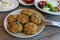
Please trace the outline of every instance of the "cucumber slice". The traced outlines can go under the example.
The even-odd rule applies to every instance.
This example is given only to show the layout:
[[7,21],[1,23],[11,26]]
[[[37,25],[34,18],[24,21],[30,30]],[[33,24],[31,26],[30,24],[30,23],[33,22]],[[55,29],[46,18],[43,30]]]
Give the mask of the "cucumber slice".
[[51,10],[49,11],[58,12],[56,8],[53,7],[49,9]]
[[47,7],[44,7],[43,10],[48,11],[51,9]]

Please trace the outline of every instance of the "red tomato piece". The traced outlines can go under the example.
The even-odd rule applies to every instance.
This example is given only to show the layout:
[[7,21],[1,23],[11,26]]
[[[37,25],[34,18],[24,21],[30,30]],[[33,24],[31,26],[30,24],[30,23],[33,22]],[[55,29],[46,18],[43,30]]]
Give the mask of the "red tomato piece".
[[59,13],[60,11],[60,7],[55,7],[58,11]]
[[46,5],[46,2],[44,1],[40,1],[39,3],[44,6]]
[[34,3],[34,0],[23,0],[24,2],[28,4],[33,3]]

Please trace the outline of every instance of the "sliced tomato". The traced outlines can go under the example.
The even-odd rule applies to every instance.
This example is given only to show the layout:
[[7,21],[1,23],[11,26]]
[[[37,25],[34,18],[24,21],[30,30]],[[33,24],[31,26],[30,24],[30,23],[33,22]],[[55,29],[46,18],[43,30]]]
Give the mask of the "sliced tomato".
[[40,1],[39,3],[44,6],[46,5],[46,2],[44,1]]
[[54,7],[56,8],[59,13],[60,11],[60,7]]
[[29,4],[34,2],[34,0],[22,0],[26,3]]

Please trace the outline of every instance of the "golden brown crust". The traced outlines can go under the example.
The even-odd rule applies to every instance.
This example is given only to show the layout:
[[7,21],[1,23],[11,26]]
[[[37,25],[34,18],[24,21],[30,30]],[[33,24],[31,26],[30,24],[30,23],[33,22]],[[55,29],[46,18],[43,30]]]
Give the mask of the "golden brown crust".
[[31,23],[32,22],[36,24],[40,24],[41,22],[41,16],[39,14],[35,13],[34,14],[30,16]]
[[26,15],[31,16],[34,12],[30,9],[25,9],[27,10],[23,10],[22,13]]
[[17,16],[17,21],[22,23],[25,24],[23,23],[28,23],[29,21],[29,17],[27,15],[21,14],[20,14],[18,18]]
[[34,23],[28,22],[30,23],[25,24],[23,28],[24,28],[24,32],[27,34],[31,34],[29,35],[34,34],[35,34],[37,30],[37,25],[34,24]]
[[18,16],[15,15],[10,15],[10,17],[9,15],[7,19],[8,23],[15,22],[16,21],[16,17]]
[[[27,10],[24,10],[21,12],[16,16],[17,15],[12,15],[8,16],[7,20],[8,22],[8,30],[13,33],[18,33],[23,31],[24,33],[29,34],[31,35],[36,33],[37,31],[37,27],[38,29],[37,24],[40,24],[43,17],[43,16],[39,14],[39,13],[35,11],[30,9],[25,9]],[[23,27],[22,28],[22,26],[23,26]]]
[[17,33],[22,32],[23,29],[21,24],[14,23],[10,23],[9,25],[8,23],[8,30],[13,33]]

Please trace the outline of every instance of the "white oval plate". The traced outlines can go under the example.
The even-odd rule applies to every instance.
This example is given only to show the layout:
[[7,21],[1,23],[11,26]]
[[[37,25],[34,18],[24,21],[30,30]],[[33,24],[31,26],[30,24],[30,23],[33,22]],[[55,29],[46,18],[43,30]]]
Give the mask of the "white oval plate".
[[18,0],[20,4],[21,2],[22,5],[29,6],[30,6],[34,4],[35,3],[29,4],[27,4],[22,1],[23,0]]
[[42,10],[39,6],[38,8],[38,2],[41,0],[35,0],[35,4],[34,2],[35,7],[41,11],[46,13],[49,14],[56,15],[60,15],[60,12],[54,12]]
[[[22,9],[14,11],[7,15],[4,21],[4,27],[7,32],[11,35],[15,36],[16,37],[23,38],[27,38],[35,36],[41,32],[42,32],[42,31],[45,27],[45,22],[42,21],[40,25],[38,27],[37,33],[33,35],[29,35],[22,33],[20,33],[14,34],[8,31],[7,26],[8,25],[7,20],[8,16],[14,14],[14,15],[18,15],[22,10],[26,10],[25,9]],[[42,15],[41,14],[41,16],[42,16]]]
[[0,12],[10,11],[18,7],[19,5],[19,4],[17,0],[8,0],[14,3],[16,5],[13,7],[8,9],[4,9],[0,10]]

